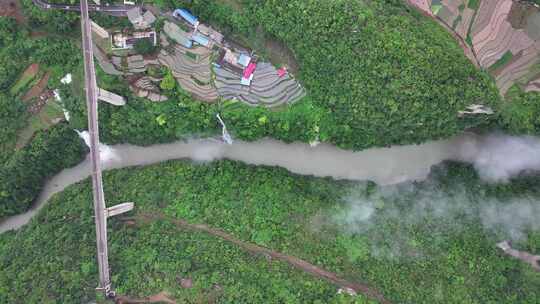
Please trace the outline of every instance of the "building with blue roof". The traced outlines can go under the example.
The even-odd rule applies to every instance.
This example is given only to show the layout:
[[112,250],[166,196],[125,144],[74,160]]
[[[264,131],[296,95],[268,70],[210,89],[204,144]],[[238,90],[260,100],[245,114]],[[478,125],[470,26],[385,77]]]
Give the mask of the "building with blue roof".
[[163,29],[166,35],[179,44],[187,48],[191,48],[192,46],[192,41],[189,36],[190,36],[187,32],[183,31],[179,26],[171,22],[167,21],[165,21]]
[[198,18],[192,15],[188,10],[184,9],[177,9],[173,11],[173,16],[177,18],[181,18],[185,20],[185,21],[189,23],[193,26],[197,26],[198,24]]
[[210,39],[198,33],[196,33],[192,35],[192,40],[197,43],[203,46],[208,47],[209,47],[210,43]]

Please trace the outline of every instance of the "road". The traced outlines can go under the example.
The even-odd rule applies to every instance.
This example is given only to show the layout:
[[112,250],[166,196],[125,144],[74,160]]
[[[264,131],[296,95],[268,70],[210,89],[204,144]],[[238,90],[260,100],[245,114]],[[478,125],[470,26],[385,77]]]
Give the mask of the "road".
[[[97,11],[106,13],[111,14],[117,16],[123,16],[127,15],[127,11],[135,6],[127,5],[112,5],[108,6],[104,5],[90,4],[91,5],[86,4],[88,11]],[[51,3],[41,0],[33,0],[34,5],[46,10],[50,9],[54,9],[70,11],[80,11],[82,6],[75,5],[65,4],[55,4]]]
[[81,17],[82,45],[84,61],[85,83],[85,92],[87,104],[88,120],[88,129],[90,140],[91,172],[96,227],[97,255],[100,281],[98,289],[103,290],[107,296],[110,294],[110,281],[108,260],[107,239],[107,231],[104,196],[103,190],[99,144],[98,107],[96,77],[95,72],[92,42],[91,23],[89,17],[88,4],[88,0],[81,0],[80,5]]

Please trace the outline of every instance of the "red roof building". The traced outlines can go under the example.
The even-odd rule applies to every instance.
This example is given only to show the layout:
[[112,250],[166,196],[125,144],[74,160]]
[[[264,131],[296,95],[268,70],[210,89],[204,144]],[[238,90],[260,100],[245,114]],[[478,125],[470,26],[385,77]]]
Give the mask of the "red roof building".
[[256,68],[256,64],[252,62],[246,67],[246,68],[243,73],[243,77],[247,79],[249,79],[254,72]]
[[285,76],[287,73],[287,71],[286,67],[284,67],[280,68],[277,72],[278,76],[281,77]]

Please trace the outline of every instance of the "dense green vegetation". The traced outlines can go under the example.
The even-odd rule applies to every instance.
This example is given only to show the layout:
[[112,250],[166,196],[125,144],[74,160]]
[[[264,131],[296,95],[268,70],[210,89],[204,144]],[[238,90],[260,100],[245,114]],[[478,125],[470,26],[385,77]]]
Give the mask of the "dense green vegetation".
[[145,55],[152,53],[156,50],[156,47],[155,47],[150,39],[140,39],[135,43],[134,48],[134,49],[137,53]]
[[3,164],[0,170],[0,218],[26,211],[40,191],[47,178],[57,173],[63,169],[78,164],[84,157],[86,153],[86,149],[84,144],[74,131],[65,124],[60,124],[48,130],[36,134],[31,143],[23,148],[13,153],[9,159]]
[[24,127],[25,113],[26,107],[18,98],[14,98],[10,93],[10,89],[17,79],[22,68],[12,56],[17,56],[17,47],[12,47],[18,44],[23,34],[17,30],[17,25],[14,19],[10,18],[0,18],[0,93],[0,131],[0,165],[9,157],[15,145],[17,131]]
[[[73,31],[79,26],[79,14],[75,12],[69,12],[58,10],[44,10],[33,4],[32,0],[21,0],[23,5],[25,14],[29,19],[29,24],[31,28],[44,30],[50,33],[72,36],[77,36],[79,31]],[[57,3],[66,3],[66,1],[61,1],[53,0],[46,2]],[[68,3],[74,1],[67,1]]]
[[84,146],[73,131],[66,125],[56,127],[49,131],[36,135],[33,142],[19,151],[15,149],[19,131],[26,126],[29,115],[26,110],[29,104],[21,101],[21,97],[37,80],[31,81],[23,79],[17,83],[24,69],[32,63],[38,63],[43,70],[51,71],[50,85],[55,85],[59,83],[59,79],[79,64],[79,51],[76,45],[64,37],[49,35],[39,35],[32,37],[28,25],[16,24],[15,19],[2,17],[0,21],[0,92],[0,166],[0,217],[16,214],[27,209],[40,190],[46,178],[68,166],[72,166],[81,160],[84,153]]
[[0,94],[0,164],[4,163],[13,150],[17,137],[17,131],[24,126],[25,105],[3,94]]
[[79,52],[76,45],[62,37],[50,36],[42,36],[32,37],[27,26],[16,24],[15,19],[2,17],[0,21],[0,92],[0,115],[1,119],[0,126],[0,163],[4,163],[13,151],[17,137],[17,132],[25,126],[28,116],[26,112],[27,103],[23,103],[20,99],[34,82],[26,80],[16,84],[25,68],[32,63],[39,63],[43,69],[51,72],[51,85],[59,84],[59,79],[79,64]]
[[[204,298],[214,295],[223,303],[260,303],[277,300],[289,303],[331,303],[336,296],[334,287],[291,269],[286,264],[247,254],[223,240],[198,232],[176,228],[169,221],[147,222],[141,215],[161,212],[173,218],[182,218],[194,223],[204,223],[232,234],[237,238],[302,258],[352,281],[368,283],[396,303],[536,303],[539,293],[540,276],[526,265],[500,254],[493,244],[508,236],[504,231],[482,229],[479,208],[495,200],[503,206],[514,200],[532,202],[540,196],[539,178],[523,178],[506,185],[484,185],[469,167],[453,164],[437,169],[428,182],[391,187],[383,187],[292,175],[283,169],[248,166],[229,161],[195,165],[178,161],[149,167],[126,169],[105,173],[107,202],[136,201],[135,212],[124,216],[137,218],[135,227],[117,217],[110,221],[110,246],[112,279],[119,293],[134,296],[146,296],[165,290],[181,301]],[[69,188],[55,198],[32,223],[19,232],[0,236],[0,302],[16,302],[23,297],[29,304],[47,299],[65,303],[82,303],[92,299],[97,276],[96,272],[90,182],[86,181]],[[361,230],[347,228],[353,221],[341,219],[352,210],[350,197],[376,206],[370,225]],[[528,238],[513,244],[531,252],[540,252],[540,234],[536,231],[526,231]],[[442,217],[440,209],[420,209],[414,205],[427,203],[452,210]],[[178,288],[178,279],[188,277],[194,281],[194,289]]]
[[525,134],[536,135],[540,134],[540,93],[534,92],[525,93],[517,87],[513,87],[507,95],[508,102],[501,108],[501,122],[506,129],[515,134]]

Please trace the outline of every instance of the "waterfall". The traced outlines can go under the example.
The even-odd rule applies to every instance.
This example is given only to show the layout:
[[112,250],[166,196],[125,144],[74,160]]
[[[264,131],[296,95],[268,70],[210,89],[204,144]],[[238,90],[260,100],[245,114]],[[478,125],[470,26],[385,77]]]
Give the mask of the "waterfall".
[[[114,160],[118,160],[120,158],[119,157],[115,150],[111,147],[107,145],[100,143],[98,148],[100,153],[100,159],[102,164],[110,162]],[[88,131],[80,131],[75,129],[74,131],[78,134],[80,138],[84,140],[85,144],[89,147],[90,147],[90,135]]]
[[225,124],[218,113],[216,116],[218,120],[222,126],[222,140],[226,143],[232,146],[233,140],[231,136],[228,132]]

